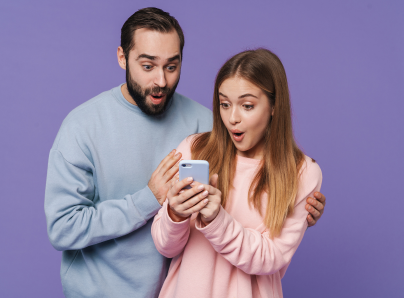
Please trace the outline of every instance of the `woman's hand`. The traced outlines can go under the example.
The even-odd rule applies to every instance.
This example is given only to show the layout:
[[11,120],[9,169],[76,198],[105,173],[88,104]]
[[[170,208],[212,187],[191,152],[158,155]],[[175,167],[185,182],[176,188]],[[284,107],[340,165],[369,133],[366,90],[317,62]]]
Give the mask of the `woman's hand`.
[[201,221],[202,221],[204,225],[208,225],[209,223],[215,219],[220,210],[221,202],[221,195],[222,195],[221,191],[216,188],[217,186],[218,175],[214,174],[211,178],[210,183],[210,185],[205,185],[205,187],[209,194],[208,199],[208,204],[201,210],[199,212],[201,215]]
[[188,185],[190,185],[193,181],[192,177],[188,177],[180,181],[173,183],[170,189],[167,194],[168,202],[169,206],[168,213],[171,219],[176,222],[180,222],[185,220],[194,213],[199,211],[207,205],[208,201],[207,197],[209,192],[205,190],[205,185],[201,184],[196,184],[190,189],[183,189]]

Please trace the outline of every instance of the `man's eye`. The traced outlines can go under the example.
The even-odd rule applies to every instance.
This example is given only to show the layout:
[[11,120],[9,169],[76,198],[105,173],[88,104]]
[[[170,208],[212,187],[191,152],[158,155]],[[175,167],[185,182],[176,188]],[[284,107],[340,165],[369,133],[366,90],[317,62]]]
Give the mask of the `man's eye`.
[[244,107],[246,110],[250,110],[253,109],[254,106],[252,105],[244,105]]
[[169,66],[166,68],[170,71],[175,71],[176,70],[176,66]]
[[143,68],[146,70],[151,70],[152,68],[152,66],[150,65],[143,65]]

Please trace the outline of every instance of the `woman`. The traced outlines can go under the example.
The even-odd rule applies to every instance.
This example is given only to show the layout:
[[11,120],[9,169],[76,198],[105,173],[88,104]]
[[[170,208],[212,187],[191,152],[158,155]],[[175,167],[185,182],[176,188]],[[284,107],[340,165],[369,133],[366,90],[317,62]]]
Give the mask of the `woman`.
[[[168,198],[153,222],[152,234],[157,250],[167,257],[173,258],[166,280],[159,297],[282,297],[281,280],[307,228],[305,199],[320,189],[322,178],[321,170],[314,160],[305,156],[295,143],[293,135],[289,94],[285,71],[278,57],[264,48],[237,54],[225,63],[217,75],[214,92],[213,111],[214,122],[212,132],[187,137],[178,147],[184,159],[203,159],[210,163],[211,185],[203,185],[188,179],[174,183],[168,193]],[[182,189],[189,184],[193,187],[187,191]]]

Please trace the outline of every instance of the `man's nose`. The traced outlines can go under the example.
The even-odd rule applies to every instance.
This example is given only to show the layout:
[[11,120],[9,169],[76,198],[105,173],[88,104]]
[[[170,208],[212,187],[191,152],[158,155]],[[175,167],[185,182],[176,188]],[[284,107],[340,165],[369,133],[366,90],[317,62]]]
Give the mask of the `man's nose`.
[[165,74],[163,70],[161,69],[156,72],[156,76],[154,82],[154,84],[162,88],[166,87],[167,83],[165,76]]

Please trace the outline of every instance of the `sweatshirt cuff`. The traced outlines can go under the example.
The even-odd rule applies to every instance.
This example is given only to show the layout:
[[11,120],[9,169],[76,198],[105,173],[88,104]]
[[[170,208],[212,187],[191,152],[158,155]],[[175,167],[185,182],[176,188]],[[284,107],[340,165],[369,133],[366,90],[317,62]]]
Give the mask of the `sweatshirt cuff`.
[[186,220],[179,222],[174,222],[170,217],[168,213],[168,209],[169,207],[168,203],[163,205],[164,211],[163,210],[162,222],[168,230],[169,230],[170,234],[174,234],[178,232],[180,232],[189,228],[190,222],[190,218],[192,217],[188,217]]
[[198,230],[206,236],[213,233],[217,233],[220,228],[224,223],[226,215],[226,211],[224,210],[222,206],[220,206],[220,208],[219,212],[214,220],[207,225],[208,226],[203,227],[202,228],[203,224],[201,221],[200,216],[197,217],[195,222],[195,226],[197,230]]
[[146,221],[153,217],[160,210],[161,206],[148,186],[145,187],[132,195],[131,194],[132,201],[138,211],[141,215]]

